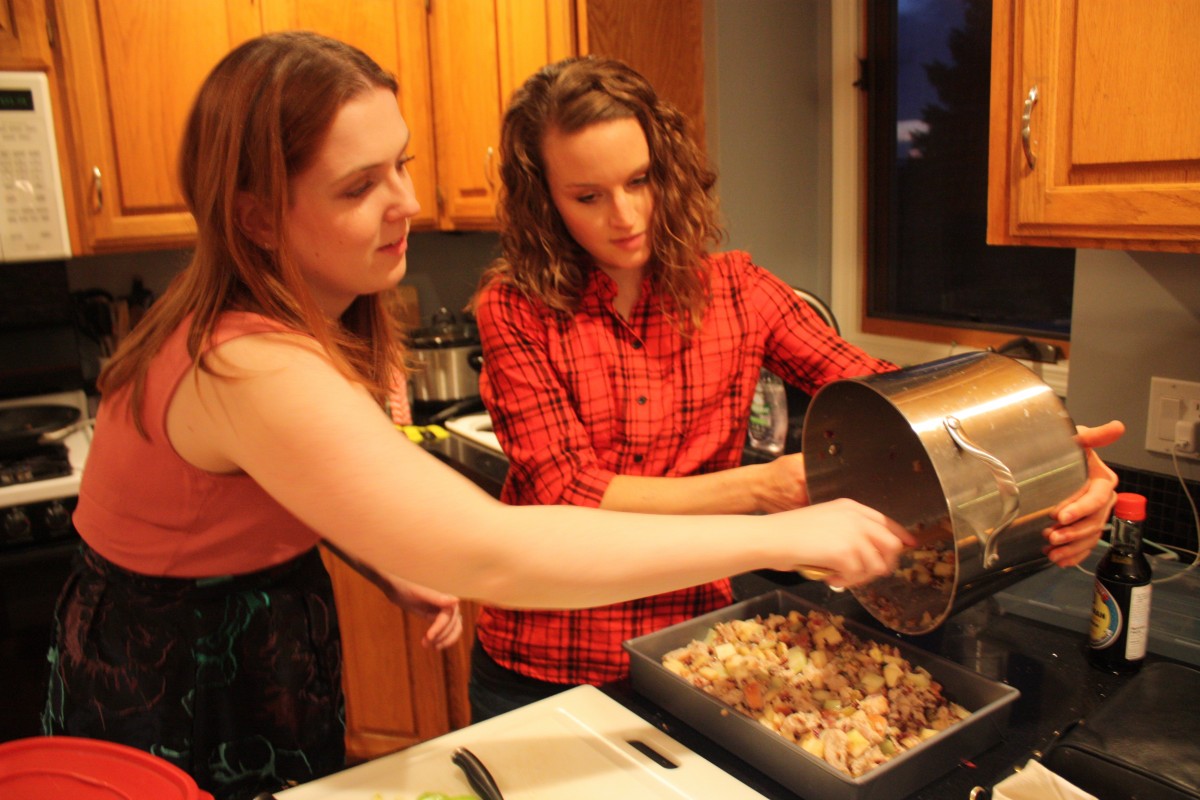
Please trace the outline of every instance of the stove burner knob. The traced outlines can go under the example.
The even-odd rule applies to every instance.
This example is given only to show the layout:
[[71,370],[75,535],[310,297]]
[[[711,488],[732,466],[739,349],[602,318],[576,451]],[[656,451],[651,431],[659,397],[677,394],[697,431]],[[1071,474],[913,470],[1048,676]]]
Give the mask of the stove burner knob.
[[60,535],[70,529],[71,515],[67,508],[59,500],[52,501],[44,508],[42,518],[48,534],[52,536]]
[[5,539],[9,541],[18,541],[31,538],[32,523],[24,509],[20,507],[11,507],[5,511],[3,521],[3,531]]

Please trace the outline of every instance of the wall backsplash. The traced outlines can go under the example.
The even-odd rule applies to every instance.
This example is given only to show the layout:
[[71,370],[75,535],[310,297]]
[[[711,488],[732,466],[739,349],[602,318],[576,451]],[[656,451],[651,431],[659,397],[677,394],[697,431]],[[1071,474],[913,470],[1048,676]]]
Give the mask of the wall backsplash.
[[[1147,498],[1147,514],[1143,529],[1146,538],[1165,546],[1195,552],[1199,546],[1197,540],[1197,522],[1195,512],[1177,477],[1158,474],[1111,464],[1119,479],[1118,491],[1141,494]],[[1200,483],[1184,477],[1193,503],[1200,497]],[[1189,554],[1182,559],[1186,562],[1192,558]]]
[[[408,273],[403,282],[417,287],[423,316],[427,317],[442,305],[458,314],[471,297],[483,268],[499,254],[498,234],[482,232],[450,233],[416,232],[411,235]],[[188,262],[191,250],[170,250],[83,257],[71,260],[68,265],[68,277],[72,291],[96,288],[104,289],[117,296],[128,294],[134,278],[140,278],[149,290],[158,295],[166,288],[170,281]]]
[[[426,322],[434,311],[444,306],[459,316],[474,291],[482,270],[499,254],[498,234],[481,232],[457,233],[416,232],[411,235],[407,274],[403,282],[417,288],[421,313]],[[82,257],[67,262],[69,290],[104,289],[115,297],[128,296],[135,279],[139,279],[157,297],[166,289],[170,282],[187,264],[191,255],[191,250],[169,250]],[[98,371],[97,349],[85,341],[81,344],[84,378],[93,381]]]

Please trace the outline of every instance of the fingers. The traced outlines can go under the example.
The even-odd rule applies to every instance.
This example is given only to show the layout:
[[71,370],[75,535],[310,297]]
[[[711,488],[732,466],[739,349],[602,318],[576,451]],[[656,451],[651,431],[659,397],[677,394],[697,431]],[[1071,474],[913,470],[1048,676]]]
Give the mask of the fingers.
[[1077,432],[1074,440],[1081,446],[1087,448],[1103,447],[1113,443],[1119,439],[1125,432],[1125,425],[1120,420],[1113,420],[1100,426],[1092,427],[1076,425]]
[[456,643],[463,633],[463,619],[456,603],[452,608],[445,608],[440,611],[424,635],[422,642],[423,646],[436,648],[442,650]]
[[818,523],[814,545],[829,548],[825,561],[817,561],[835,571],[826,581],[836,588],[854,587],[891,573],[895,568],[900,554],[906,546],[916,545],[916,540],[904,526],[873,509],[851,500],[841,499],[812,508],[823,513],[832,513],[838,521]]
[[1053,512],[1053,517],[1060,526],[1070,525],[1086,518],[1098,517],[1098,523],[1101,527],[1106,521],[1116,498],[1115,491],[1118,481],[1115,472],[1104,463],[1094,451],[1089,449],[1086,456],[1087,460],[1088,480],[1077,494],[1060,504]]
[[1090,536],[1071,540],[1063,544],[1055,546],[1048,546],[1044,551],[1051,562],[1060,567],[1071,567],[1083,562],[1091,552],[1100,538],[1098,531],[1095,536]]

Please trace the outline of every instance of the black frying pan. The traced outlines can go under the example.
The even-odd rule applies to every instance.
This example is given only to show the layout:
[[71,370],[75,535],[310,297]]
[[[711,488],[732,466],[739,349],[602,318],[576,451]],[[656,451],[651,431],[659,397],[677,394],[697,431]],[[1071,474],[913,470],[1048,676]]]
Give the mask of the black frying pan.
[[10,455],[34,448],[45,434],[56,432],[73,425],[80,419],[81,413],[79,409],[71,406],[47,404],[37,404],[11,407],[0,409],[0,453]]

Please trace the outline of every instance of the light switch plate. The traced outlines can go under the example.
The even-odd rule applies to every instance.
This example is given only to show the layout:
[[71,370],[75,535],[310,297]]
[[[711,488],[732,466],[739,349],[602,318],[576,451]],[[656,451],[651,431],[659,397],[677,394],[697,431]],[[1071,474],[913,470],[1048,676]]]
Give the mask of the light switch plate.
[[1191,451],[1179,450],[1175,453],[1182,458],[1200,459],[1200,444],[1196,440],[1200,424],[1200,383],[1157,377],[1152,377],[1151,382],[1146,430],[1146,450],[1153,452],[1171,454],[1180,435],[1178,423],[1190,424]]

